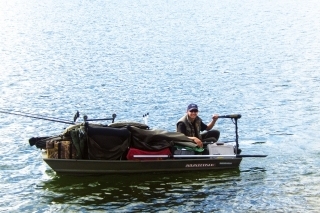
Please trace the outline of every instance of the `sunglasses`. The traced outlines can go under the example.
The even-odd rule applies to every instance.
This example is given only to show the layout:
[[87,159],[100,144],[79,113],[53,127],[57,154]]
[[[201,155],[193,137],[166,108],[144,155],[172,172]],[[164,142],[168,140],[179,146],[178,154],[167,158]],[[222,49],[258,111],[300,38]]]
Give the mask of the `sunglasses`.
[[188,112],[196,112],[197,114],[198,110],[191,110]]

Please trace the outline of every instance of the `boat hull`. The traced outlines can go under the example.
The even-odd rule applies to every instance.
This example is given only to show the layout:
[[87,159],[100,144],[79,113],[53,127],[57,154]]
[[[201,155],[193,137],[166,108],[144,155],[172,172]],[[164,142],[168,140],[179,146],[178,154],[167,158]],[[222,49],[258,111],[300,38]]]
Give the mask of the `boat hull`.
[[56,159],[48,158],[44,157],[43,159],[56,173],[63,174],[117,174],[136,173],[159,172],[180,172],[187,171],[214,170],[227,169],[238,168],[242,159],[243,158],[238,157],[228,158],[216,158],[194,159],[177,159],[155,160],[131,160],[133,161],[125,160],[121,161],[117,160],[90,160],[68,159]]

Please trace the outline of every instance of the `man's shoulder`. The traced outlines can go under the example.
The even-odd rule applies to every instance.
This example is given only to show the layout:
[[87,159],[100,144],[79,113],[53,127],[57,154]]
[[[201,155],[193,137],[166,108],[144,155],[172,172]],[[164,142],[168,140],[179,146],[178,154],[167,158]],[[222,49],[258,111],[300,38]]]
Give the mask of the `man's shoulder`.
[[185,123],[182,121],[178,121],[177,124],[179,126],[185,126]]
[[186,118],[186,115],[182,116],[177,122],[177,123],[182,122],[184,122]]

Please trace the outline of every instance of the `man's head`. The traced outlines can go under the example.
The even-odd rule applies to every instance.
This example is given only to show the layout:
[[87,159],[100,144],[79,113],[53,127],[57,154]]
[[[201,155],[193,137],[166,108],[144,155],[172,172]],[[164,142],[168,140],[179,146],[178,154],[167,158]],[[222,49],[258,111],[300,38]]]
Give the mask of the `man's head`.
[[194,110],[198,111],[198,106],[195,104],[192,103],[188,105],[187,110],[188,111]]
[[197,117],[198,113],[198,107],[197,105],[192,103],[193,104],[189,104],[187,108],[187,112],[188,116],[192,119],[195,119]]

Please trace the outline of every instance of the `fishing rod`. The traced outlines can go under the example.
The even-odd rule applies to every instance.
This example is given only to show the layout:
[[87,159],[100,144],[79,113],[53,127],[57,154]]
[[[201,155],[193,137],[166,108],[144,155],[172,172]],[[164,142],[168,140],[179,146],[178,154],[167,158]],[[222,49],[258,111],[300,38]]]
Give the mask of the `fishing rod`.
[[[0,107],[0,111],[2,111],[2,113],[8,113],[6,114],[14,113],[18,113],[23,116],[24,115],[40,117],[44,117],[50,119],[59,120],[67,122],[71,122],[69,120],[63,119],[47,116],[39,115],[41,114],[29,113],[21,111],[13,110],[15,111],[11,110],[11,111],[7,109],[1,108]],[[79,116],[79,113],[78,110],[74,116],[74,123],[75,121]]]
[[41,115],[29,113],[22,112],[16,111],[10,111],[3,109],[0,108],[0,113],[7,114],[15,115],[19,116],[32,118],[44,120],[56,122],[67,124],[75,124],[76,119],[79,117],[79,112],[77,111],[74,117],[74,122],[62,119],[51,117],[46,116],[46,117]]

